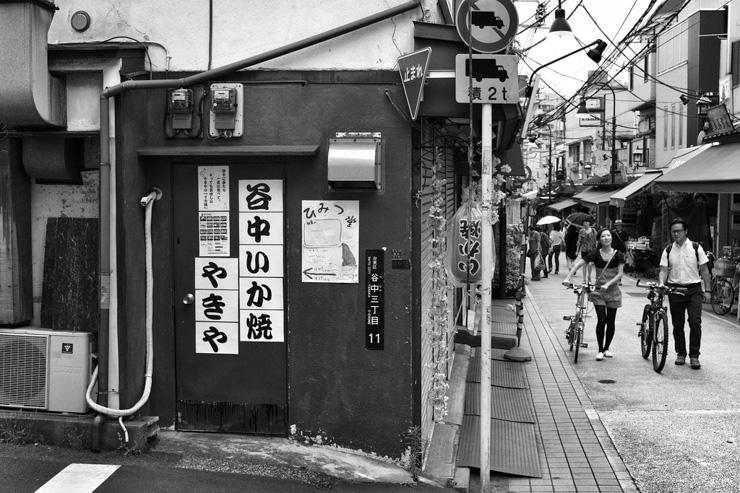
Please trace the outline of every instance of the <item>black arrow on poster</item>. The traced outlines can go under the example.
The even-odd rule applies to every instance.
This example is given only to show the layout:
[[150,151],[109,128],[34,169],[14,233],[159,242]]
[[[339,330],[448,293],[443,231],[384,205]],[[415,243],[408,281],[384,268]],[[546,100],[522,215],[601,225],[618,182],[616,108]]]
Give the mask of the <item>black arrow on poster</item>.
[[397,61],[402,82],[412,120],[417,118],[422,95],[424,83],[428,68],[429,61],[432,49],[428,47],[418,51],[399,57]]

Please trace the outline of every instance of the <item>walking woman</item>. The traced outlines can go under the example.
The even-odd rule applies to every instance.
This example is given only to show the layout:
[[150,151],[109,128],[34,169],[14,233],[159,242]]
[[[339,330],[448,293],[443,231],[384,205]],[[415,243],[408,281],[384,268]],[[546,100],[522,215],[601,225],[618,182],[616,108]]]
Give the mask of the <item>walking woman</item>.
[[572,276],[584,263],[596,268],[595,289],[590,295],[590,300],[594,305],[597,316],[596,334],[598,346],[597,360],[601,360],[605,357],[609,358],[613,357],[610,346],[615,330],[615,322],[617,309],[622,306],[622,296],[619,284],[622,277],[625,260],[624,255],[612,247],[612,235],[608,229],[603,229],[598,236],[599,248],[578,260],[566,277],[562,284],[567,284]]
[[554,273],[558,275],[559,269],[559,260],[561,248],[564,241],[564,235],[559,224],[556,223],[553,227],[552,231],[549,233],[551,241],[551,248],[548,254],[548,268],[551,273],[553,270],[553,258],[555,268]]
[[568,269],[572,268],[578,256],[576,255],[578,236],[578,227],[565,221],[566,229],[564,237],[566,260]]

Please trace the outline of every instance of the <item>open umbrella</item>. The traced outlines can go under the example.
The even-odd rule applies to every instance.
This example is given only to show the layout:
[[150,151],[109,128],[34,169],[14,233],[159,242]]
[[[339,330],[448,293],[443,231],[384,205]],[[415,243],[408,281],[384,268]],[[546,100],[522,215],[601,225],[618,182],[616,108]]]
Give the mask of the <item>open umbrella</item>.
[[589,220],[593,224],[593,218],[590,214],[582,212],[576,212],[569,215],[565,220],[571,224],[582,225],[585,220]]
[[536,225],[545,225],[555,223],[560,221],[560,218],[559,218],[555,216],[549,215],[543,217],[537,221]]

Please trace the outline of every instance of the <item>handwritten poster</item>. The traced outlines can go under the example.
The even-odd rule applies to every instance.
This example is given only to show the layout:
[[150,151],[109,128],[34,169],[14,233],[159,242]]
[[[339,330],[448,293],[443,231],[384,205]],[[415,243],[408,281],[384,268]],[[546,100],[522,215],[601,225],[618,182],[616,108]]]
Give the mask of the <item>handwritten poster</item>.
[[324,201],[315,201],[303,200],[302,205],[302,282],[338,283],[358,283],[359,227],[359,201],[346,200]]
[[238,186],[239,214],[239,325],[240,341],[249,342],[285,342],[284,317],[284,286],[283,185],[282,180],[240,180]]
[[199,166],[198,171],[199,233],[199,256],[230,256],[229,198],[229,171],[228,166]]

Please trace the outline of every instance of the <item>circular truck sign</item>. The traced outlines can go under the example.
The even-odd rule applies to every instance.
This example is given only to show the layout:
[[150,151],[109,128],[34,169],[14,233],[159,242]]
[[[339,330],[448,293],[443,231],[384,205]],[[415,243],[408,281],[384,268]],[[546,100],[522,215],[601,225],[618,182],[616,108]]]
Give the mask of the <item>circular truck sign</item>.
[[503,50],[515,36],[518,25],[518,16],[517,11],[511,0],[463,0],[458,6],[455,17],[455,22],[458,33],[463,42],[475,50],[482,53],[495,53]]

